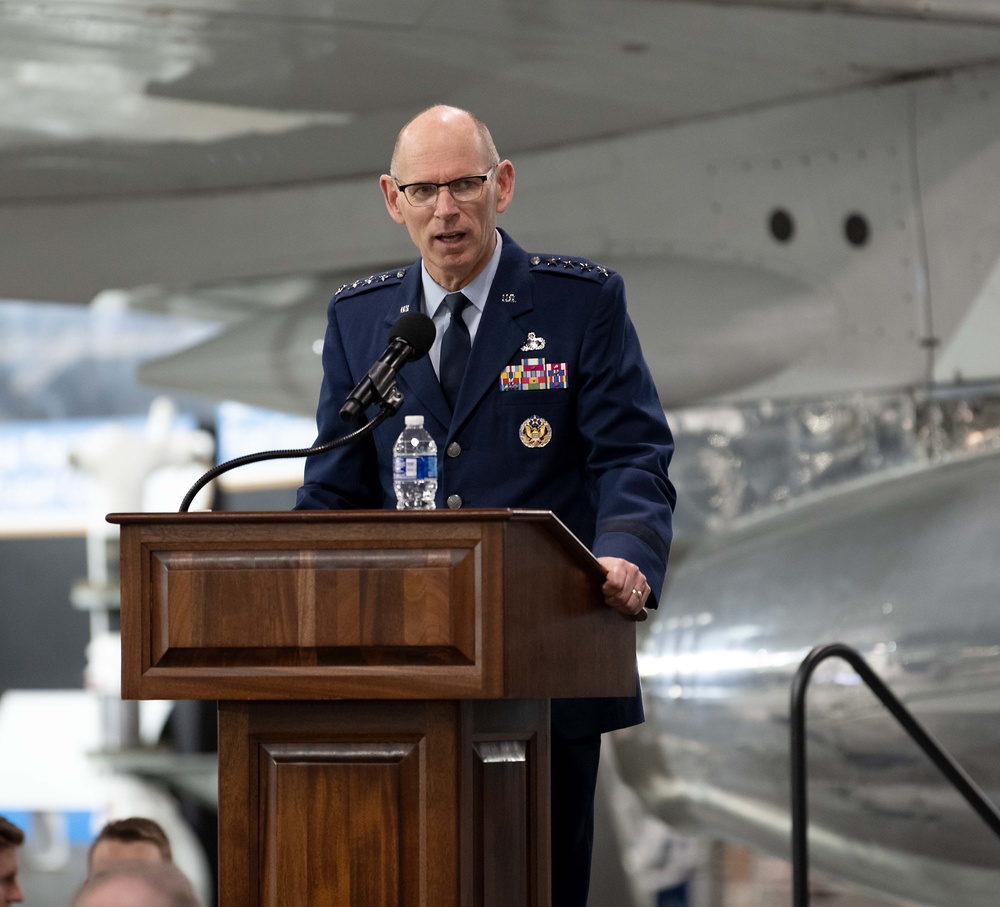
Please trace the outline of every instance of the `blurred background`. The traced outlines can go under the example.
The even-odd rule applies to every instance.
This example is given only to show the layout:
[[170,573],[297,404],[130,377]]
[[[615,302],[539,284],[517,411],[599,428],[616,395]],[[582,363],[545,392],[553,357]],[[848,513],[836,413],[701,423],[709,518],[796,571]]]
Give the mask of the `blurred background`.
[[[168,829],[179,861],[211,905],[217,868],[215,703],[121,702],[117,534],[106,513],[173,510],[209,466],[250,452],[311,445],[327,302],[338,287],[413,261],[410,239],[386,217],[377,184],[401,124],[428,105],[447,101],[480,114],[518,173],[515,200],[499,224],[539,255],[583,255],[624,274],[632,316],[676,437],[677,531],[662,609],[641,629],[640,659],[648,722],[606,746],[591,907],[729,907],[789,903],[788,692],[795,669],[814,645],[841,640],[857,648],[995,800],[1000,790],[1000,576],[1000,206],[1000,3],[989,0],[583,0],[240,0],[144,5],[115,0],[0,1],[0,811],[29,831],[20,859],[28,904],[65,904],[83,875],[86,846],[107,818],[145,813]],[[839,663],[817,672],[811,714],[813,896],[824,903],[862,907],[884,903],[977,907],[996,902],[1000,846]],[[231,471],[202,491],[193,508],[279,511],[291,508],[303,461],[283,459]]]

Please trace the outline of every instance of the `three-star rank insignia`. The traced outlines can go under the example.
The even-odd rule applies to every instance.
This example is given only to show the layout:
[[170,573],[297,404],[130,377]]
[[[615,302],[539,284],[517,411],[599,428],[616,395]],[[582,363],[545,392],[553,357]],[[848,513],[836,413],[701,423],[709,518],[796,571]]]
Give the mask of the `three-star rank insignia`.
[[523,421],[519,429],[519,438],[524,445],[529,448],[543,448],[550,442],[552,435],[550,422],[536,414]]

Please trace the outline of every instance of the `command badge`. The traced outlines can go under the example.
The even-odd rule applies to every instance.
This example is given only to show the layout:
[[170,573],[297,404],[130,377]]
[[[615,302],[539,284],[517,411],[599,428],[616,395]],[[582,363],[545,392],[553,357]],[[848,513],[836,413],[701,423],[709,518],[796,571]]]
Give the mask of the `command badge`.
[[522,443],[529,448],[540,448],[546,446],[551,439],[551,425],[544,418],[534,415],[524,421],[519,428],[519,436]]

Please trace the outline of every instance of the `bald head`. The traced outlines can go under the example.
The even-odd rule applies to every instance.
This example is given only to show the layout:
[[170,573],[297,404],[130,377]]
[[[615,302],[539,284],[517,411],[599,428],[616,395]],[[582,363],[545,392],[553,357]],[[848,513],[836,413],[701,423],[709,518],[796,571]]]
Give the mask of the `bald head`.
[[190,883],[181,871],[172,863],[160,862],[131,861],[117,863],[89,877],[74,898],[71,907],[201,907]]
[[397,137],[390,165],[390,174],[398,179],[403,156],[408,148],[426,146],[433,137],[445,130],[462,137],[465,141],[475,144],[481,161],[480,171],[484,171],[500,161],[494,141],[486,124],[471,112],[447,105],[436,105],[419,113],[404,125]]

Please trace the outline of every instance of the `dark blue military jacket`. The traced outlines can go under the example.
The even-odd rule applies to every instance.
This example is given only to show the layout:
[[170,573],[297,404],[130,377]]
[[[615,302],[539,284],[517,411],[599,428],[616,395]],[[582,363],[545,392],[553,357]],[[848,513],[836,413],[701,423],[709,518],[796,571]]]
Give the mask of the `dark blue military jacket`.
[[[407,414],[421,414],[440,451],[437,506],[551,509],[598,556],[620,556],[640,566],[652,591],[650,606],[664,583],[675,494],[667,472],[674,444],[625,304],[623,280],[617,274],[586,260],[528,254],[501,231],[503,243],[499,265],[480,321],[463,384],[452,416],[428,356],[402,367],[397,382],[405,398],[402,408],[362,442],[308,460],[296,505],[298,509],[395,508],[391,451]],[[324,374],[317,414],[318,444],[344,435],[347,428],[338,415],[345,398],[387,347],[390,329],[403,313],[421,311],[422,286],[420,261],[408,267],[376,274],[342,288],[331,302],[323,356]],[[556,700],[552,709],[553,732],[572,739],[641,722],[641,697],[633,699]]]

